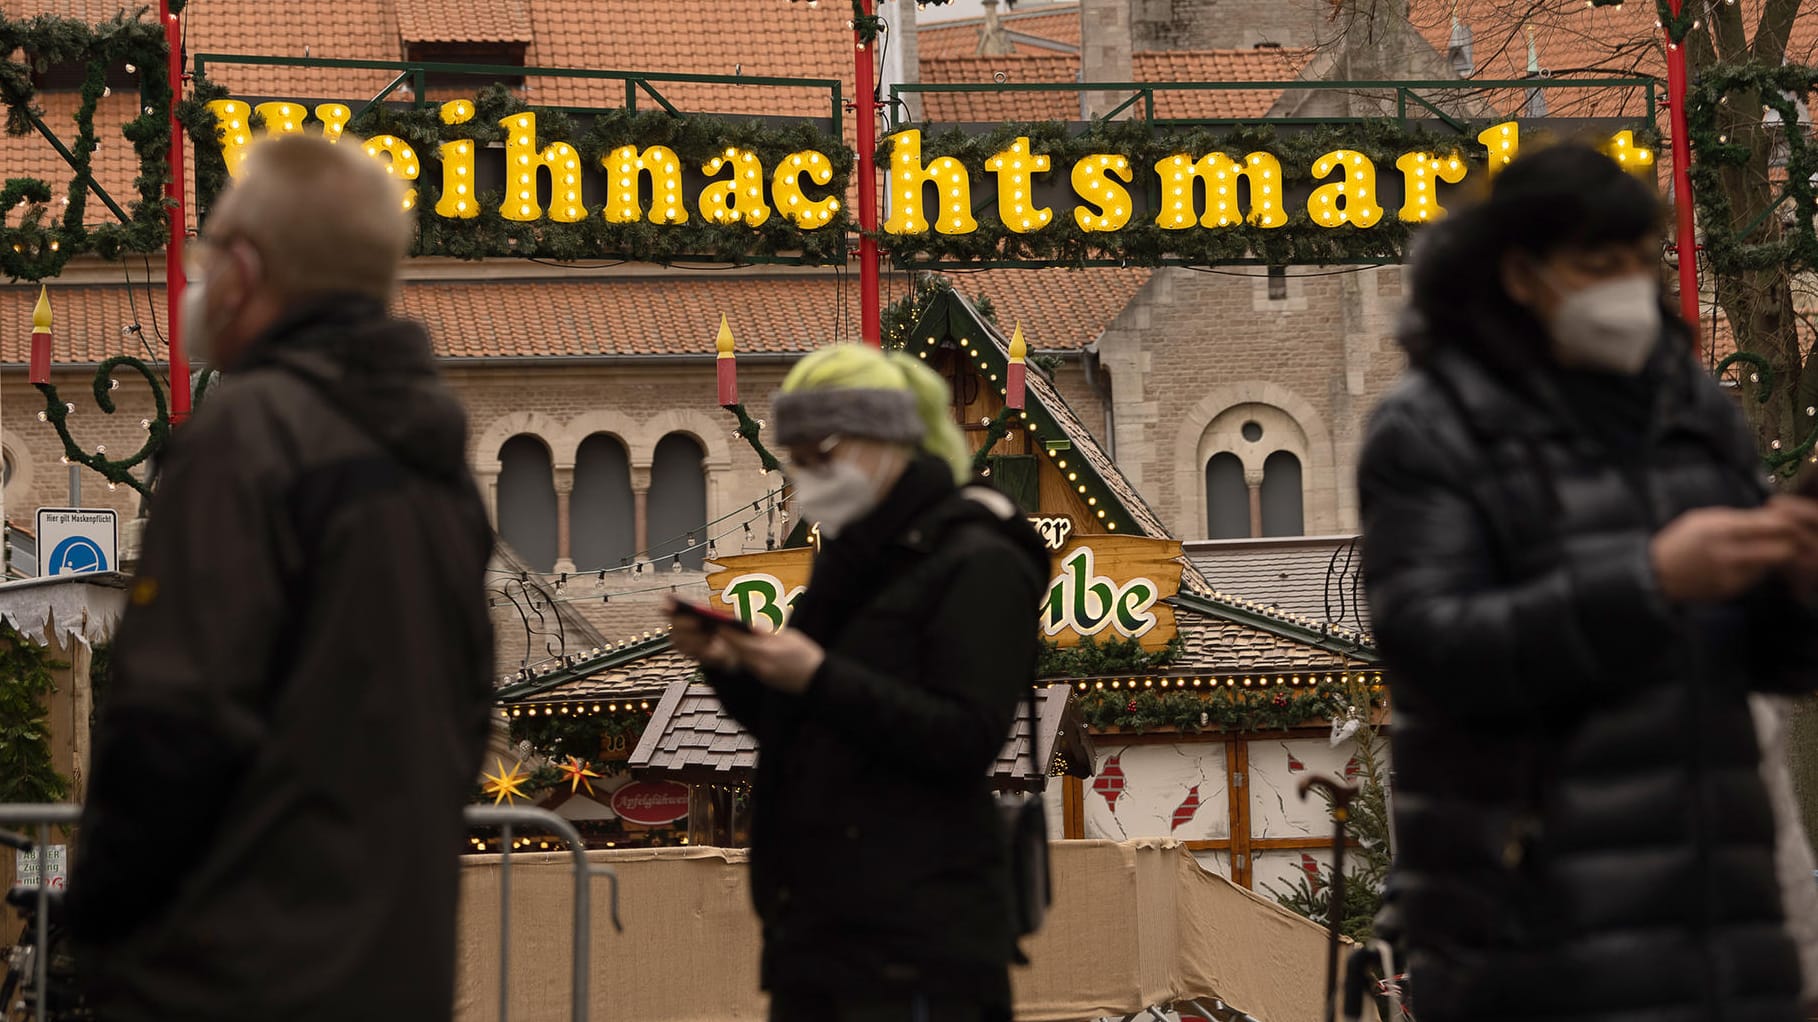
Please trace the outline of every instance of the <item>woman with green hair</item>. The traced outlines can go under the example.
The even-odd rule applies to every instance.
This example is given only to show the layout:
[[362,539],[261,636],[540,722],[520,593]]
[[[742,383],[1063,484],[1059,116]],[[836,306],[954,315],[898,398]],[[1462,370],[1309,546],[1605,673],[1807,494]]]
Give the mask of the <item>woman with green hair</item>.
[[1009,963],[1016,955],[1007,854],[987,775],[1033,680],[1039,646],[1036,609],[1050,573],[1044,546],[1012,502],[988,486],[965,486],[971,461],[944,381],[919,359],[850,344],[815,351],[789,373],[772,411],[776,435],[788,451],[795,508],[823,537],[810,583],[780,633],[748,632],[672,611],[674,648],[699,661],[727,711],[758,739],[761,753],[752,796],[752,890],[764,937],[762,976],[774,1022],[1006,1022],[1010,1017]]

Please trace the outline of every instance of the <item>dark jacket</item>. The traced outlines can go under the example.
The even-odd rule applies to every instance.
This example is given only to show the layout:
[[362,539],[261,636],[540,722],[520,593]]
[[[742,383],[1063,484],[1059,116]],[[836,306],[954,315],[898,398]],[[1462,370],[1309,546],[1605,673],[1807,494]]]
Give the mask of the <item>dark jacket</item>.
[[465,416],[436,377],[426,334],[367,299],[345,297],[301,310],[269,331],[175,437],[151,510],[140,565],[113,652],[114,680],[94,738],[93,771],[70,887],[71,926],[107,1020],[446,1020],[451,1012],[460,815],[474,782],[488,727],[491,630],[483,586],[492,533],[465,462]]
[[1535,366],[1492,372],[1468,348],[1525,343],[1523,337],[1410,335],[1416,367],[1375,413],[1360,464],[1366,585],[1393,692],[1397,893],[1412,954],[1414,1008],[1423,1022],[1569,1019],[1573,1022],[1792,1022],[1800,980],[1793,948],[1783,929],[1773,858],[1774,823],[1761,780],[1747,693],[1810,689],[1818,662],[1815,616],[1778,582],[1724,605],[1670,604],[1660,592],[1648,554],[1651,536],[1677,515],[1700,506],[1754,506],[1764,501],[1762,470],[1736,406],[1691,359],[1682,329],[1670,330],[1642,377],[1594,377]]
[[826,647],[827,658],[803,697],[778,694],[739,674],[709,676],[728,711],[757,736],[761,747],[753,793],[752,888],[764,935],[762,978],[766,989],[809,989],[863,995],[908,991],[962,995],[1009,1005],[1007,966],[1014,953],[1005,849],[987,774],[1033,681],[1039,649],[1037,607],[1048,576],[1048,558],[1036,534],[1005,500],[1005,518],[955,489],[946,465],[926,458],[914,462],[877,511],[825,545],[790,624]]

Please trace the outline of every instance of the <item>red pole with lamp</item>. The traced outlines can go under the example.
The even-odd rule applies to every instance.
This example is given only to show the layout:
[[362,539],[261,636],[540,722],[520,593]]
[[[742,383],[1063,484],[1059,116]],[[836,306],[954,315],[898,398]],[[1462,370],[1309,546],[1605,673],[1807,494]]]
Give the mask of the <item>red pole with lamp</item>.
[[168,156],[170,175],[166,190],[170,234],[167,246],[167,313],[170,377],[170,416],[173,425],[183,423],[191,413],[191,401],[188,361],[182,346],[181,304],[186,281],[183,260],[183,246],[186,233],[184,134],[176,111],[183,94],[183,51],[181,22],[178,15],[170,10],[170,0],[159,0],[159,10],[168,47],[168,73],[171,96],[169,125],[170,141]]
[[1682,0],[1667,0],[1672,16],[1672,20],[1662,19],[1667,35],[1668,82],[1671,141],[1673,161],[1672,177],[1676,215],[1676,244],[1679,266],[1681,315],[1697,336],[1700,319],[1696,240],[1694,210],[1689,174],[1691,158],[1685,105],[1688,88],[1688,75],[1683,43],[1684,31],[1679,29],[1675,39],[1676,22],[1681,16]]
[[858,0],[859,20],[855,20],[854,30],[856,135],[856,162],[859,187],[859,240],[861,328],[864,343],[881,348],[880,253],[875,236],[877,225],[877,186],[874,163],[878,106],[875,93],[873,55],[864,38],[865,22],[872,17],[874,0]]

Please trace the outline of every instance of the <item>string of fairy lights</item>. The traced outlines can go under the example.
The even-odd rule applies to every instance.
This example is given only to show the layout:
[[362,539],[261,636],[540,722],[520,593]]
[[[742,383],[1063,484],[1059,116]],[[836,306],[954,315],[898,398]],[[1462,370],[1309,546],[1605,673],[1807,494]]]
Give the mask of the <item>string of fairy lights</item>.
[[[708,522],[649,545],[645,550],[623,557],[619,566],[564,572],[521,569],[487,569],[490,575],[524,579],[531,577],[553,580],[556,588],[565,588],[569,582],[583,580],[591,574],[602,585],[608,575],[641,574],[648,567],[655,571],[658,561],[667,560],[678,568],[683,556],[704,545],[707,558],[717,556],[717,542],[736,532],[752,535],[752,525],[760,519],[773,516],[779,522],[787,522],[790,513],[780,500],[787,487],[777,486],[751,501],[747,513],[743,502],[734,510]],[[705,544],[696,541],[696,537],[727,521],[748,514],[746,518],[733,528],[706,537]],[[651,552],[685,541],[688,548],[655,555]],[[775,549],[780,541],[773,531],[766,539],[766,549]]]

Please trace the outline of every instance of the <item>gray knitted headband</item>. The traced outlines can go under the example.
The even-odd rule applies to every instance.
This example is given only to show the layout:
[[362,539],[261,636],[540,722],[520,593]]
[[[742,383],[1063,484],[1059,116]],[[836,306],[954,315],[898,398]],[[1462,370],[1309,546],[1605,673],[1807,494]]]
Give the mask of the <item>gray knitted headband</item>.
[[831,436],[859,437],[911,444],[919,443],[927,429],[918,414],[914,395],[906,391],[875,388],[837,388],[824,390],[799,391],[780,394],[773,403],[776,439],[784,445],[817,442]]

